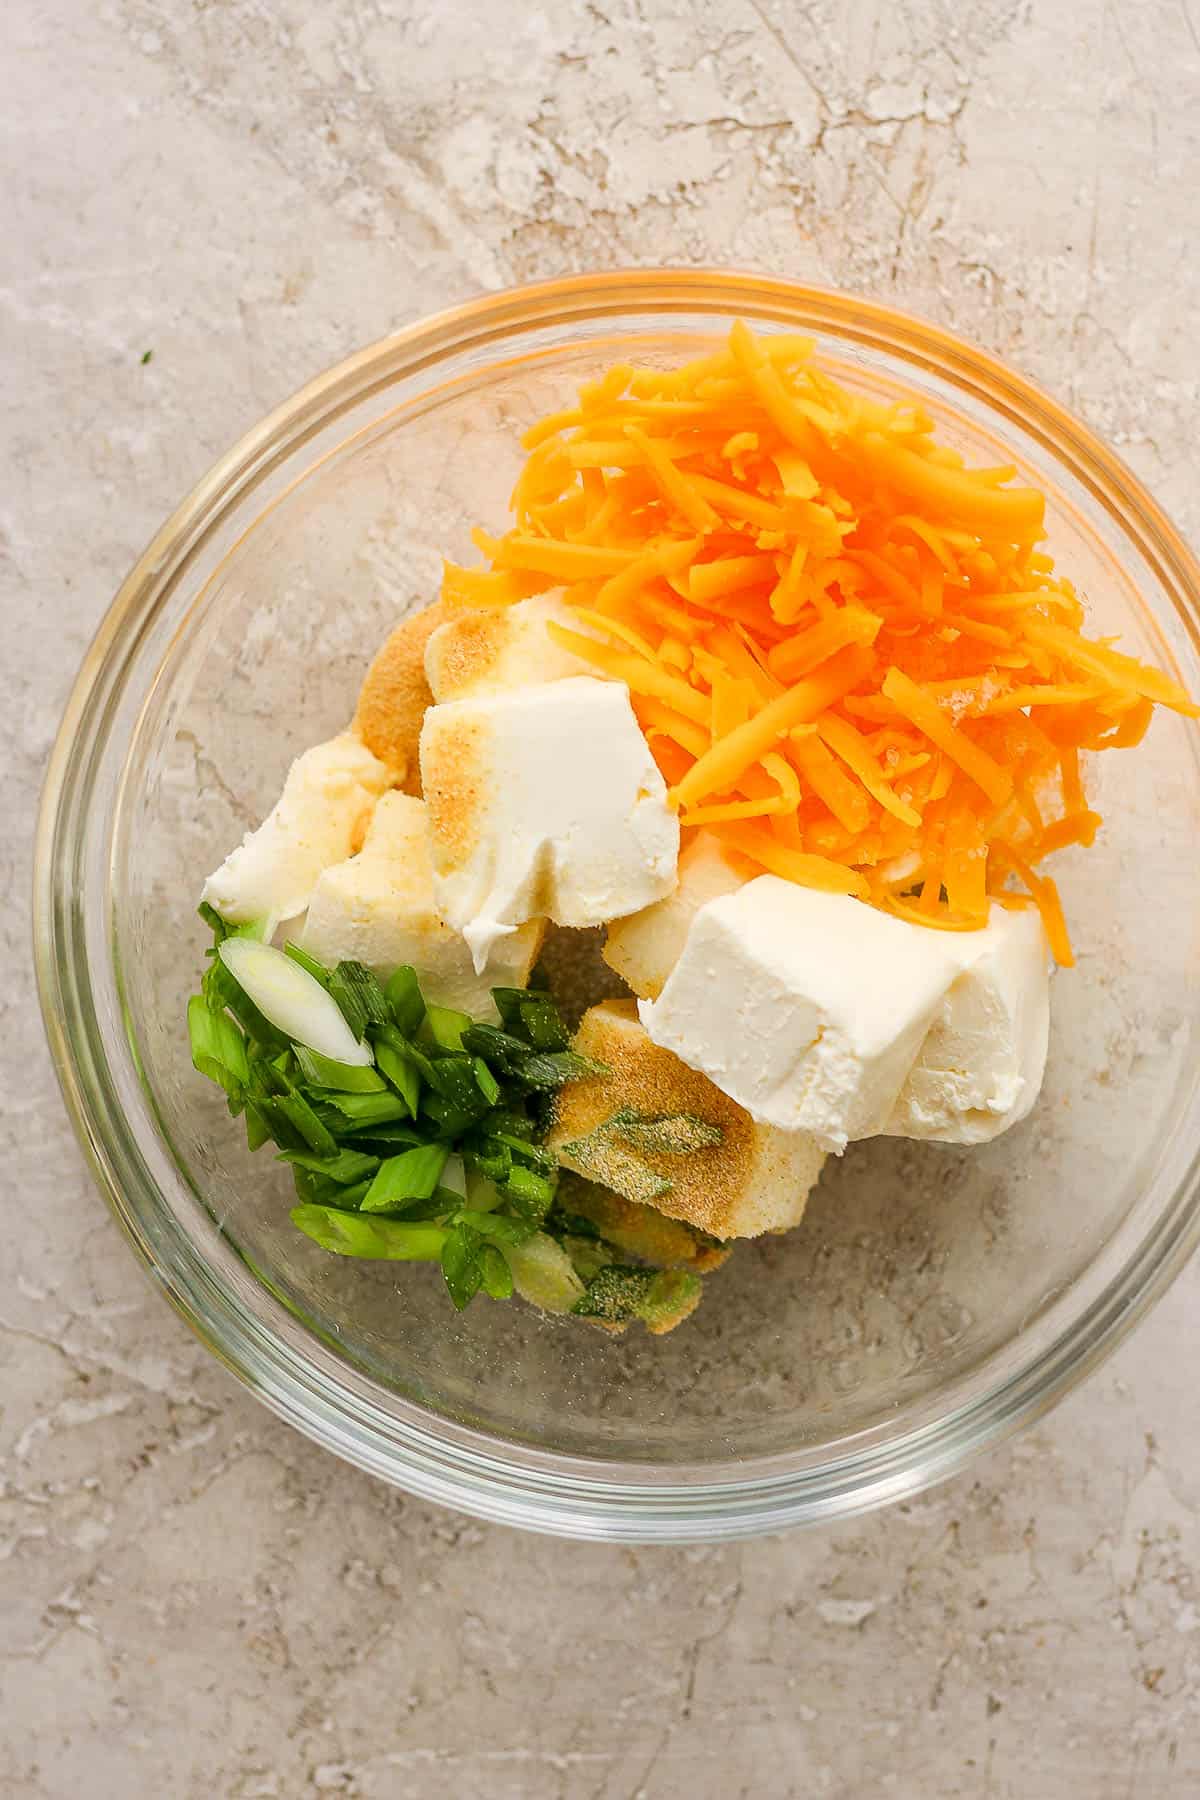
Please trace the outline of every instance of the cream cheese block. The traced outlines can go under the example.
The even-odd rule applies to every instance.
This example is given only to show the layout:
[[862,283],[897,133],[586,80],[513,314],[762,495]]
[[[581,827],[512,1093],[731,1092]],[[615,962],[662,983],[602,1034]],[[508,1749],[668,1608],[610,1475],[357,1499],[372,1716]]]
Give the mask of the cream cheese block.
[[654,999],[660,994],[683,949],[692,921],[702,905],[719,896],[736,891],[749,878],[738,869],[739,858],[726,852],[717,835],[701,830],[679,856],[677,886],[671,894],[647,908],[609,926],[603,951],[604,960],[639,998]]
[[486,979],[476,974],[466,941],[437,915],[423,801],[394,791],[379,800],[360,854],[325,870],[315,885],[300,941],[301,947],[329,967],[344,959],[362,962],[384,981],[401,964],[415,967],[427,998],[486,1020],[495,1017],[489,991],[494,986],[524,986],[540,949],[544,929],[539,922],[529,922],[499,943]]
[[545,628],[550,620],[588,635],[576,613],[562,602],[560,589],[506,606],[465,611],[447,620],[430,636],[425,651],[425,674],[434,699],[439,702],[496,693],[595,672],[579,658],[556,644]]
[[503,693],[476,696],[434,705],[425,716],[420,751],[436,901],[443,918],[462,933],[472,950],[478,972],[485,970],[497,944],[530,919],[548,918],[563,926],[590,927],[639,910],[669,893],[675,886],[679,824],[667,806],[665,784],[640,730],[625,685],[586,677],[573,677]]
[[[605,1064],[609,1074],[568,1083],[558,1093],[547,1143],[564,1166],[723,1240],[788,1229],[798,1223],[826,1157],[808,1134],[783,1131],[756,1121],[705,1077],[650,1040],[631,1001],[605,1001],[586,1012],[572,1044],[576,1051]],[[720,1141],[692,1151],[656,1147],[653,1121],[674,1118],[715,1128]],[[607,1121],[631,1116],[634,1129],[606,1129]],[[637,1129],[638,1120],[651,1122],[649,1131]]]
[[883,1132],[944,996],[958,972],[944,933],[913,927],[846,896],[825,893],[765,875],[699,908],[681,954],[656,1002],[640,1001],[639,1013],[651,1038],[703,1073],[758,1120],[784,1130],[810,1133],[824,1150],[841,1152],[849,1141]]
[[1037,1098],[1044,1077],[1049,1033],[1049,947],[1040,915],[1034,907],[1011,910],[993,902],[987,927],[975,932],[953,934],[952,950],[960,970],[941,1002],[884,1130],[891,1135],[964,1144],[985,1143],[1027,1116]]
[[232,924],[264,920],[268,938],[278,925],[304,912],[318,878],[325,869],[347,858],[359,847],[376,801],[402,773],[372,754],[353,730],[303,752],[292,764],[279,799],[261,826],[249,833],[205,883],[202,897]]

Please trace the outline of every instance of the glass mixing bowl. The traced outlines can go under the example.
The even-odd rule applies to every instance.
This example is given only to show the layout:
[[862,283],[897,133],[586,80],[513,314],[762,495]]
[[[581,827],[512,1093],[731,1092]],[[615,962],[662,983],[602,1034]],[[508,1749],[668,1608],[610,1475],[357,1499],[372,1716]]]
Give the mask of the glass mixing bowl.
[[1200,1116],[1194,1036],[1200,1005],[1193,850],[1200,830],[1200,733],[1171,714],[1158,718],[1140,751],[1101,758],[1089,776],[1107,824],[1094,850],[1064,854],[1055,866],[1076,938],[1079,967],[1055,977],[1050,1062],[1042,1099],[1028,1122],[980,1150],[876,1139],[830,1162],[799,1231],[740,1246],[691,1321],[668,1338],[609,1335],[482,1298],[457,1316],[435,1270],[344,1261],[323,1253],[289,1225],[290,1182],[265,1153],[252,1160],[216,1089],[192,1073],[183,1014],[207,941],[194,909],[203,877],[271,804],[292,756],[345,725],[366,660],[400,614],[434,597],[443,553],[469,559],[471,525],[502,526],[523,428],[614,359],[677,361],[711,343],[740,315],[762,329],[808,330],[844,378],[877,395],[916,390],[948,440],[980,462],[1012,461],[1047,493],[1051,548],[1089,599],[1093,624],[1200,690],[1200,571],[1152,500],[1105,446],[1032,385],[944,332],[863,300],[725,272],[641,272],[568,279],[483,298],[401,332],[324,374],[255,430],[209,474],[155,539],[117,596],[80,674],[51,761],[37,847],[37,958],[45,1020],[68,1105],[103,1192],[155,1279],[201,1337],[268,1405],[335,1452],[415,1493],[496,1520],[564,1534],[637,1540],[715,1539],[844,1515],[912,1493],[1046,1408],[1107,1353],[1177,1272],[1197,1240]]

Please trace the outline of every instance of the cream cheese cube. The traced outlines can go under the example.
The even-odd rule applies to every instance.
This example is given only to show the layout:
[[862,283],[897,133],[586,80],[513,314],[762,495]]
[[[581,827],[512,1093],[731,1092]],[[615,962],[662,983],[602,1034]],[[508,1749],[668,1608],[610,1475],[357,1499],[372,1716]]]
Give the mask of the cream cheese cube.
[[701,830],[678,857],[678,885],[673,893],[649,907],[609,926],[602,955],[604,959],[639,998],[657,999],[683,949],[691,923],[701,906],[718,896],[736,891],[749,878],[737,868],[738,858],[727,853],[718,836]]
[[304,912],[321,871],[351,855],[358,848],[377,800],[402,773],[374,756],[353,731],[347,731],[306,751],[293,762],[276,805],[265,819],[206,881],[202,897],[232,924],[266,919],[268,938],[277,925]]
[[[566,1167],[636,1199],[636,1185],[626,1192],[629,1170],[667,1188],[646,1203],[722,1240],[793,1228],[799,1222],[826,1157],[811,1137],[758,1123],[702,1075],[651,1041],[637,1017],[635,1001],[610,1000],[592,1007],[583,1017],[572,1047],[608,1066],[610,1075],[571,1082],[558,1091],[547,1143]],[[606,1122],[623,1110],[652,1119],[681,1114],[719,1128],[721,1142],[688,1153],[668,1154],[605,1135]]]
[[439,704],[428,711],[421,736],[421,769],[428,814],[435,897],[441,914],[469,943],[481,974],[496,944],[530,919],[548,918],[564,926],[590,927],[639,910],[669,893],[675,885],[680,827],[666,804],[666,786],[637,723],[625,685],[581,676]]
[[942,1000],[885,1128],[890,1135],[976,1145],[994,1138],[1027,1115],[1040,1092],[1046,1062],[1049,1027],[1049,948],[1040,915],[1033,907],[1013,911],[993,903],[987,926],[979,931],[953,934],[951,950],[961,970]]
[[398,783],[406,792],[419,794],[418,740],[424,712],[433,701],[423,668],[428,639],[449,614],[441,600],[404,616],[377,651],[362,681],[352,727],[374,754],[399,769]]
[[651,1038],[703,1073],[756,1119],[784,1130],[809,1132],[823,1149],[840,1153],[849,1141],[883,1131],[940,1004],[959,970],[940,932],[907,924],[848,897],[810,890],[766,874],[699,909],[682,953],[657,1002],[640,1001],[639,1014]]
[[496,1017],[489,993],[492,986],[524,986],[540,948],[543,930],[539,923],[527,923],[500,944],[486,980],[475,973],[471,954],[462,937],[439,917],[434,902],[425,806],[421,800],[394,791],[379,800],[360,854],[325,870],[316,882],[300,940],[300,946],[329,967],[344,959],[362,962],[383,981],[403,963],[416,968],[427,999],[490,1020]]
[[554,621],[584,635],[592,635],[574,611],[562,602],[560,589],[504,607],[474,610],[454,616],[432,633],[425,650],[425,674],[436,702],[508,691],[515,688],[595,673],[582,659],[557,645],[546,630],[546,621]]

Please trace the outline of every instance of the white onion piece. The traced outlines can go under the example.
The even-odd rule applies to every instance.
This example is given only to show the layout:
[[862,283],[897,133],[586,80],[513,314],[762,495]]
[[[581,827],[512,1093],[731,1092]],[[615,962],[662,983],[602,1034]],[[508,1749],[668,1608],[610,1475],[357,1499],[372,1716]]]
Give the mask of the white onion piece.
[[218,946],[221,960],[252,1002],[275,1027],[291,1039],[332,1060],[350,1065],[367,1066],[375,1061],[369,1044],[357,1041],[338,1006],[320,982],[283,951],[253,939],[230,936]]

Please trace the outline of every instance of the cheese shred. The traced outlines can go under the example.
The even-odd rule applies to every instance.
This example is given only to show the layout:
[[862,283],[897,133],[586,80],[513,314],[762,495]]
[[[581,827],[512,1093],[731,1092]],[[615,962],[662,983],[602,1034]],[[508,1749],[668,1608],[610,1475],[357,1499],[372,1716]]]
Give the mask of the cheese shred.
[[985,923],[990,901],[1038,906],[1057,960],[1073,957],[1058,889],[1038,865],[1064,847],[1091,845],[1103,821],[1086,800],[1079,753],[1136,745],[1158,705],[1193,719],[1199,711],[1172,676],[1083,633],[1083,606],[1043,548],[1045,499],[1010,466],[971,468],[934,438],[932,420],[916,405],[885,404],[845,387],[815,360],[811,340],[783,333],[760,337],[739,321],[724,347],[673,370],[615,367],[525,434],[526,460],[512,497],[515,526],[501,537],[472,533],[485,567],[445,566],[443,597],[455,609],[503,607],[557,585],[587,634],[548,622],[550,635],[600,676],[625,683],[684,828],[703,825],[752,866],[795,882],[853,896],[928,927],[967,931]]

